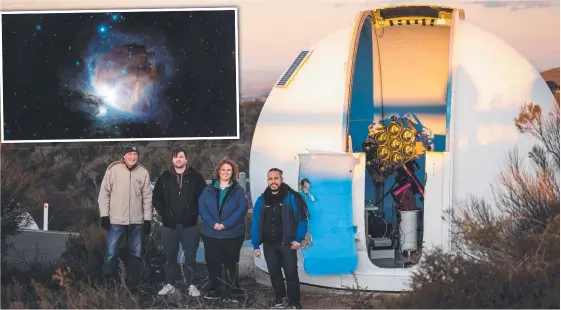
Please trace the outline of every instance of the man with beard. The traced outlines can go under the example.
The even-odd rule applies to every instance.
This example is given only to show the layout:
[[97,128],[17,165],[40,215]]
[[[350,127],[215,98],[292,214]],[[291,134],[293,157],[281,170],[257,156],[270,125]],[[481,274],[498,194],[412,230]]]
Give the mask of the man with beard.
[[[255,257],[261,257],[260,244],[263,244],[263,250],[275,297],[273,308],[285,308],[284,299],[287,294],[288,300],[288,306],[293,309],[301,309],[300,298],[300,290],[297,263],[297,251],[300,247],[307,231],[309,213],[305,202],[299,194],[284,182],[282,169],[273,168],[268,171],[267,179],[268,187],[257,200],[253,209],[252,228],[251,234]],[[286,289],[281,268],[283,269],[286,279]]]
[[196,253],[198,249],[200,240],[200,228],[198,222],[199,211],[198,206],[198,200],[206,185],[205,179],[192,167],[188,166],[188,160],[185,150],[181,148],[177,148],[172,151],[172,164],[158,179],[155,185],[152,203],[158,213],[162,218],[163,229],[162,230],[164,251],[166,256],[165,271],[166,284],[157,294],[164,295],[174,293],[176,284],[180,278],[180,269],[177,259],[180,242],[185,256],[185,262],[183,270],[184,279],[190,296],[195,297],[200,296],[200,292],[193,284],[193,279],[196,268]]
[[124,157],[119,161],[113,162],[107,169],[101,184],[98,199],[102,227],[108,231],[106,242],[106,255],[102,271],[104,276],[108,276],[115,272],[118,255],[118,249],[125,236],[128,235],[130,253],[132,258],[136,258],[138,263],[141,259],[143,234],[149,235],[151,227],[152,213],[152,192],[150,186],[150,179],[148,170],[138,163],[139,152],[137,146],[127,146],[124,151]]

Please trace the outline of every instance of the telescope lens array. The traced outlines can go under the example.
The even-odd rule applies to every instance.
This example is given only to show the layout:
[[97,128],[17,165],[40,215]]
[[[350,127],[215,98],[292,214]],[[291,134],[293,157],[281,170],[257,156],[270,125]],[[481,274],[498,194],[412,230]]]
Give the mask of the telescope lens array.
[[366,164],[367,168],[370,172],[384,176],[388,176],[394,173],[397,169],[413,159],[422,155],[426,149],[417,128],[406,117],[398,118],[392,117],[391,119],[375,124],[369,125],[369,134],[367,138],[363,143],[363,150],[366,154]]

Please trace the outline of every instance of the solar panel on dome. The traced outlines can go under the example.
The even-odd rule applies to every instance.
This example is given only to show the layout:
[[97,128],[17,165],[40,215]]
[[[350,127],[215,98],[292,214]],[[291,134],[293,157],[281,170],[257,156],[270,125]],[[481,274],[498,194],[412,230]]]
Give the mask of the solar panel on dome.
[[301,66],[306,58],[310,55],[311,51],[312,50],[302,50],[292,64],[285,72],[283,75],[276,84],[277,87],[286,87],[288,83],[293,77],[295,73]]

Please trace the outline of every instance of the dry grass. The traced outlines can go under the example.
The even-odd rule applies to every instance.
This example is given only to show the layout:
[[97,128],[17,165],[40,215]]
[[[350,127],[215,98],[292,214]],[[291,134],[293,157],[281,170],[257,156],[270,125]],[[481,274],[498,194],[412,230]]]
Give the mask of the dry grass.
[[[164,259],[160,241],[161,235],[159,229],[155,229],[147,243],[145,254],[145,260],[140,272],[136,269],[130,269],[125,249],[120,261],[118,275],[115,279],[109,280],[101,278],[101,270],[104,247],[105,230],[93,225],[82,230],[79,236],[70,238],[67,244],[67,250],[62,256],[62,265],[56,268],[38,266],[24,273],[6,271],[2,272],[2,308],[54,308],[73,309],[92,308],[127,309],[150,308],[232,308],[262,308],[268,306],[270,289],[257,285],[253,279],[241,279],[242,283],[249,291],[249,297],[237,304],[227,305],[220,302],[207,301],[200,298],[189,298],[184,287],[180,287],[181,292],[172,296],[161,297],[156,294],[163,284],[163,268]],[[206,278],[206,266],[198,265],[195,282],[199,284]]]
[[386,301],[385,306],[391,308],[548,308],[559,309],[560,271],[559,206],[559,105],[551,113],[543,114],[539,106],[528,104],[522,107],[515,121],[519,132],[534,136],[539,142],[529,154],[530,165],[515,151],[508,154],[506,169],[499,175],[497,184],[493,188],[494,198],[492,203],[474,198],[454,206],[454,212],[449,217],[453,227],[455,252],[446,253],[438,249],[430,253],[423,253],[423,260],[414,276],[411,291],[403,296]]
[[[72,237],[67,241],[67,249],[62,256],[62,263],[56,267],[38,265],[23,273],[3,270],[2,277],[2,308],[23,309],[37,308],[48,309],[52,308],[71,309],[95,308],[102,309],[206,308],[261,309],[270,307],[273,297],[271,288],[257,283],[252,270],[246,270],[239,282],[247,293],[237,303],[207,300],[189,297],[185,287],[179,286],[178,292],[170,296],[157,296],[157,292],[164,284],[163,264],[165,260],[161,248],[161,231],[156,227],[147,243],[145,260],[140,272],[127,264],[126,248],[122,249],[124,254],[120,263],[117,277],[111,281],[101,278],[101,270],[106,232],[95,224],[83,229],[78,236]],[[346,295],[302,293],[302,303],[308,308],[370,308],[367,298],[369,294],[357,290],[355,294]],[[195,273],[195,284],[200,286],[207,277],[206,266],[202,264],[197,266]]]

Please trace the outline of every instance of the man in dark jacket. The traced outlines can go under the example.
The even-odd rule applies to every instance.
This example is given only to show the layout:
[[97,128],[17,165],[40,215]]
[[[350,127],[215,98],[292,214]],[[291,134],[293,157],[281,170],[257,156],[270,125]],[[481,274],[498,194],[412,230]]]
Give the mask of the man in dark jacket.
[[[284,308],[284,298],[287,294],[289,307],[295,309],[301,309],[300,298],[300,291],[297,262],[297,251],[300,247],[307,231],[309,213],[305,202],[300,195],[284,182],[281,169],[273,168],[268,171],[267,180],[268,186],[264,193],[258,198],[253,208],[252,229],[252,241],[255,257],[261,257],[260,244],[263,243],[263,249],[275,297],[274,308]],[[284,270],[286,281],[286,289],[281,269]]]
[[172,164],[169,169],[163,172],[155,184],[152,203],[162,219],[163,225],[163,242],[166,259],[165,272],[166,284],[157,294],[166,295],[175,292],[175,284],[180,278],[180,270],[177,258],[180,242],[185,254],[185,264],[183,270],[184,277],[190,296],[196,297],[200,296],[199,290],[192,284],[196,263],[196,253],[198,249],[200,240],[200,228],[198,224],[199,211],[198,206],[198,199],[206,186],[206,182],[202,175],[189,165],[185,150],[181,148],[175,148],[172,153]]

